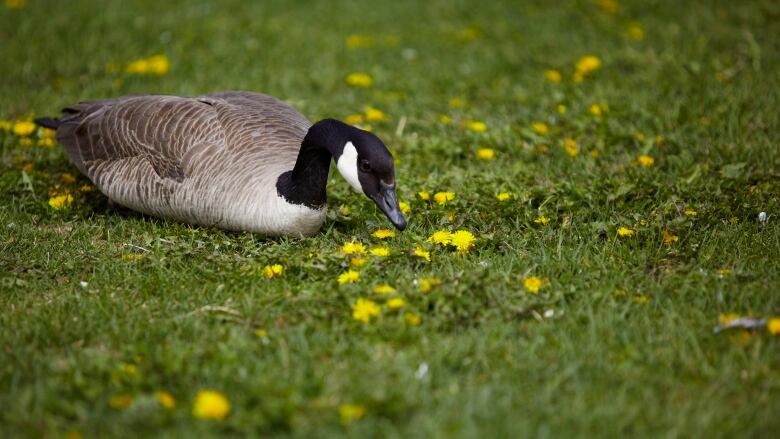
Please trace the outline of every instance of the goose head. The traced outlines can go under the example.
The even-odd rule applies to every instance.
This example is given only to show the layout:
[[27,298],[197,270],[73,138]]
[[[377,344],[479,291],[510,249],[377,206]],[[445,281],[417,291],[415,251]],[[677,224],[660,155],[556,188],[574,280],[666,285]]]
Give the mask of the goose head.
[[406,219],[401,211],[396,193],[396,187],[393,157],[383,142],[376,135],[358,128],[344,124],[345,135],[342,139],[343,144],[338,145],[333,155],[338,171],[351,187],[358,192],[362,193],[372,200],[398,230],[404,230],[407,224]]

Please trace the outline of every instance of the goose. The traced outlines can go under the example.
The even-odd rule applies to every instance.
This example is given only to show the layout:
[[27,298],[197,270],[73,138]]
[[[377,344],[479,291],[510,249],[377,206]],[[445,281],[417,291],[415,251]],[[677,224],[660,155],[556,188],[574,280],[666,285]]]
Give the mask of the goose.
[[56,137],[72,163],[113,203],[149,215],[191,224],[275,236],[307,237],[318,232],[326,216],[326,190],[331,158],[335,161],[337,170],[352,188],[371,199],[397,229],[403,230],[407,223],[397,200],[393,157],[383,142],[374,134],[334,119],[324,119],[313,124],[299,112],[272,96],[249,92],[223,92],[193,97],[150,95],[130,96],[80,103],[64,108],[60,118],[36,118],[37,125],[56,130]]

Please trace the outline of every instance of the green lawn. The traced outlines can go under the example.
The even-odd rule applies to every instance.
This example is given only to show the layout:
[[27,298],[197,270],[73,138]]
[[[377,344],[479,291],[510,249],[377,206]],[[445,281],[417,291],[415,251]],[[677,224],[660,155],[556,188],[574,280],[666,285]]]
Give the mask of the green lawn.
[[[0,436],[57,438],[250,436],[465,437],[770,437],[780,429],[780,339],[768,331],[712,333],[725,313],[762,318],[780,315],[780,8],[776,1],[451,1],[405,2],[28,0],[21,9],[0,8],[0,156]],[[264,92],[286,100],[311,119],[365,115],[366,105],[382,111],[386,119],[364,122],[391,147],[397,159],[399,197],[410,205],[409,229],[381,242],[392,250],[390,257],[362,256],[366,264],[353,268],[340,246],[353,240],[371,248],[381,243],[371,233],[391,225],[370,200],[352,192],[337,173],[330,174],[328,219],[319,235],[309,239],[275,239],[179,224],[115,209],[79,175],[58,145],[47,145],[40,130],[26,137],[20,120],[57,113],[63,106],[82,100],[141,93],[190,95],[233,89]],[[219,421],[192,415],[197,392],[216,389],[230,402],[230,413]],[[468,230],[477,239],[465,254],[427,241],[439,231]],[[161,75],[128,73],[130,62],[158,54],[169,60]],[[357,299],[374,301],[380,312],[366,323],[352,317]],[[421,199],[420,192],[454,192],[455,198],[444,205]],[[348,85],[350,73],[367,73],[373,82],[368,88]],[[361,273],[357,283],[340,285],[336,278],[351,268]],[[268,279],[263,273],[267,264],[282,264],[284,274]],[[164,390],[176,401],[166,409],[154,395]],[[494,160],[477,159],[478,148],[492,148]],[[372,292],[382,282],[397,288],[394,294]],[[574,67],[585,56],[592,56],[590,70]],[[441,282],[425,293],[420,288],[432,277]],[[430,262],[412,253],[419,246],[430,253]],[[535,276],[543,282],[535,295],[530,287]]]

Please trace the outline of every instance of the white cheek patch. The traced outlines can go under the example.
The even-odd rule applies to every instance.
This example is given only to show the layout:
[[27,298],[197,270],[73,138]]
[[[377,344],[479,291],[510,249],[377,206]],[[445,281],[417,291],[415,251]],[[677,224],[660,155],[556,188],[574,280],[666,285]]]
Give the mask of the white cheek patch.
[[346,181],[358,192],[363,193],[362,187],[358,177],[358,172],[357,159],[358,155],[354,146],[351,142],[347,142],[344,147],[342,155],[339,158],[337,162],[337,169]]

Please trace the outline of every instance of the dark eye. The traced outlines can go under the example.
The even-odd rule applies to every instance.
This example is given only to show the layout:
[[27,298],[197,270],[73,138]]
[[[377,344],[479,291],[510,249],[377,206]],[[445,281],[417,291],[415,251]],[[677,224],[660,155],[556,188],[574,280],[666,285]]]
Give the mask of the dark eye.
[[365,172],[369,172],[371,169],[371,167],[368,161],[366,160],[361,160],[359,166],[361,171]]

